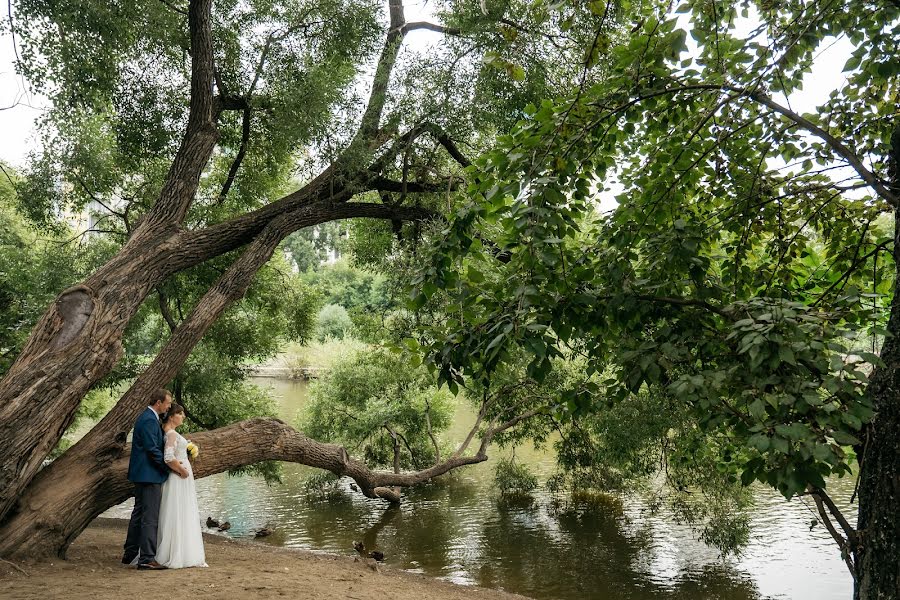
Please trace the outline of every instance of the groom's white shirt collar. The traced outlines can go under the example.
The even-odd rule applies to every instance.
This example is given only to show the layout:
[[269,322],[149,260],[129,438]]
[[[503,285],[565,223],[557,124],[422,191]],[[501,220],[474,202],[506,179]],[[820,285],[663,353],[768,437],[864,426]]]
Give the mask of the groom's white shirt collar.
[[159,419],[160,414],[155,411],[155,409],[151,408],[153,407],[149,405],[148,404],[147,409],[151,410]]

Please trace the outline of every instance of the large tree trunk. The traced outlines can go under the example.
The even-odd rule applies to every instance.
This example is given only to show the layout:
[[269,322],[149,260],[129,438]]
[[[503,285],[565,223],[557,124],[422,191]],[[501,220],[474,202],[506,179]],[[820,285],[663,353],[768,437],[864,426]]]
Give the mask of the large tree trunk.
[[[63,292],[34,329],[25,348],[0,384],[0,438],[3,442],[0,452],[0,522],[14,505],[17,497],[28,483],[71,422],[81,400],[90,387],[108,373],[122,355],[121,340],[125,327],[152,287],[158,269],[151,256],[143,255],[135,246],[142,238],[126,246],[115,259],[82,284]],[[155,245],[147,243],[148,252],[155,253]]]
[[[860,600],[883,600],[900,598],[900,290],[895,290],[888,330],[894,335],[885,340],[881,355],[885,365],[874,373],[870,386],[876,415],[865,431],[862,448],[858,458],[861,462],[859,481],[859,502],[857,530],[855,599]],[[895,234],[895,246],[900,242]]]
[[[887,330],[891,335],[885,339],[881,354],[884,366],[876,369],[870,381],[869,389],[876,413],[873,421],[866,427],[862,447],[857,451],[860,463],[857,544],[854,550],[856,574],[855,599],[860,600],[895,600],[900,598],[900,207],[895,207],[893,256],[895,263],[894,291]],[[892,135],[892,190],[900,194],[900,123]]]
[[[122,454],[98,466],[95,455],[83,452],[66,460],[67,477],[60,477],[51,468],[40,471],[22,497],[19,511],[0,528],[0,557],[30,557],[54,554],[64,558],[68,547],[90,522],[106,509],[124,501],[132,494],[133,485],[126,480],[130,448],[126,446]],[[233,424],[213,431],[195,433],[189,436],[202,450],[194,465],[195,477],[200,478],[231,469],[267,460],[287,461],[327,470],[337,475],[352,477],[367,496],[397,502],[401,498],[394,486],[409,486],[424,482],[462,466],[487,460],[485,441],[475,455],[455,456],[433,467],[413,473],[397,473],[371,470],[364,464],[350,458],[343,447],[312,440],[277,419],[259,418]]]
[[191,94],[187,129],[157,201],[123,249],[84,283],[62,293],[34,329],[24,349],[0,383],[0,480],[0,522],[7,517],[17,498],[32,479],[47,455],[71,423],[78,405],[90,387],[108,373],[122,355],[121,340],[125,327],[151,289],[166,276],[178,227],[194,198],[202,171],[208,162],[217,138],[212,95],[213,52],[211,36],[211,0],[191,0],[188,17],[192,55]]

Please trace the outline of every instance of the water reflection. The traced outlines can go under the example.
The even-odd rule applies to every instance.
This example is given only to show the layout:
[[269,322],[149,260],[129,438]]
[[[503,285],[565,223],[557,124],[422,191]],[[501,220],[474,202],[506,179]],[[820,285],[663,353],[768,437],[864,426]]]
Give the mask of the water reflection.
[[[308,493],[303,482],[315,471],[296,465],[285,465],[284,484],[269,487],[259,479],[218,475],[197,482],[202,515],[231,521],[229,535],[243,537],[268,524],[277,532],[262,540],[266,543],[353,556],[352,542],[362,540],[368,549],[382,550],[389,565],[461,583],[503,589],[542,599],[692,599],[753,600],[767,598],[835,600],[851,596],[851,580],[829,535],[820,527],[809,530],[812,514],[799,500],[788,503],[774,492],[759,488],[751,520],[753,538],[743,557],[724,560],[696,539],[696,533],[664,513],[649,515],[639,498],[611,498],[559,508],[544,494],[531,503],[499,504],[490,487],[492,468],[490,463],[465,468],[439,480],[407,492],[403,504],[393,507],[350,491],[350,481],[340,481],[341,493],[324,496]],[[282,416],[291,420],[306,399],[306,386],[301,382],[264,380],[281,399]],[[544,454],[521,447],[516,456],[544,476],[552,471],[552,463]],[[462,408],[450,436],[461,440],[475,416]],[[838,481],[839,497],[850,498],[852,481]],[[113,516],[128,516],[128,504],[110,510]]]

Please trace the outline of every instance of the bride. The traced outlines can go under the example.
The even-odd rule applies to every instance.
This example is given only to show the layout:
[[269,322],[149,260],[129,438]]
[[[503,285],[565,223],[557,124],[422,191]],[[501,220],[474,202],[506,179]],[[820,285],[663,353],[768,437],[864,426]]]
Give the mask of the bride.
[[193,474],[187,453],[188,441],[175,430],[185,419],[184,408],[177,404],[172,404],[163,426],[165,434],[164,459],[171,470],[167,481],[163,484],[159,516],[157,562],[169,568],[181,568],[199,566],[206,567],[205,554],[201,531],[198,507]]

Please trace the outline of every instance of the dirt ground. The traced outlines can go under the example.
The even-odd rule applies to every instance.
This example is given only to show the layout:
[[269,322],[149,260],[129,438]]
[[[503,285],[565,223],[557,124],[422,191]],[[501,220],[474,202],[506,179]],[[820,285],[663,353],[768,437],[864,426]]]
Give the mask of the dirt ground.
[[204,535],[208,567],[160,571],[140,571],[120,565],[121,547],[126,533],[126,521],[112,519],[98,519],[72,544],[66,560],[26,561],[14,563],[0,562],[0,598],[12,600],[39,599],[92,600],[142,598],[247,598],[281,598],[323,600],[339,599],[364,600],[383,598],[394,600],[528,600],[521,596],[475,587],[459,586],[424,576],[403,572],[379,565],[377,572],[369,563],[354,562],[353,558],[318,554],[229,539],[221,536]]

